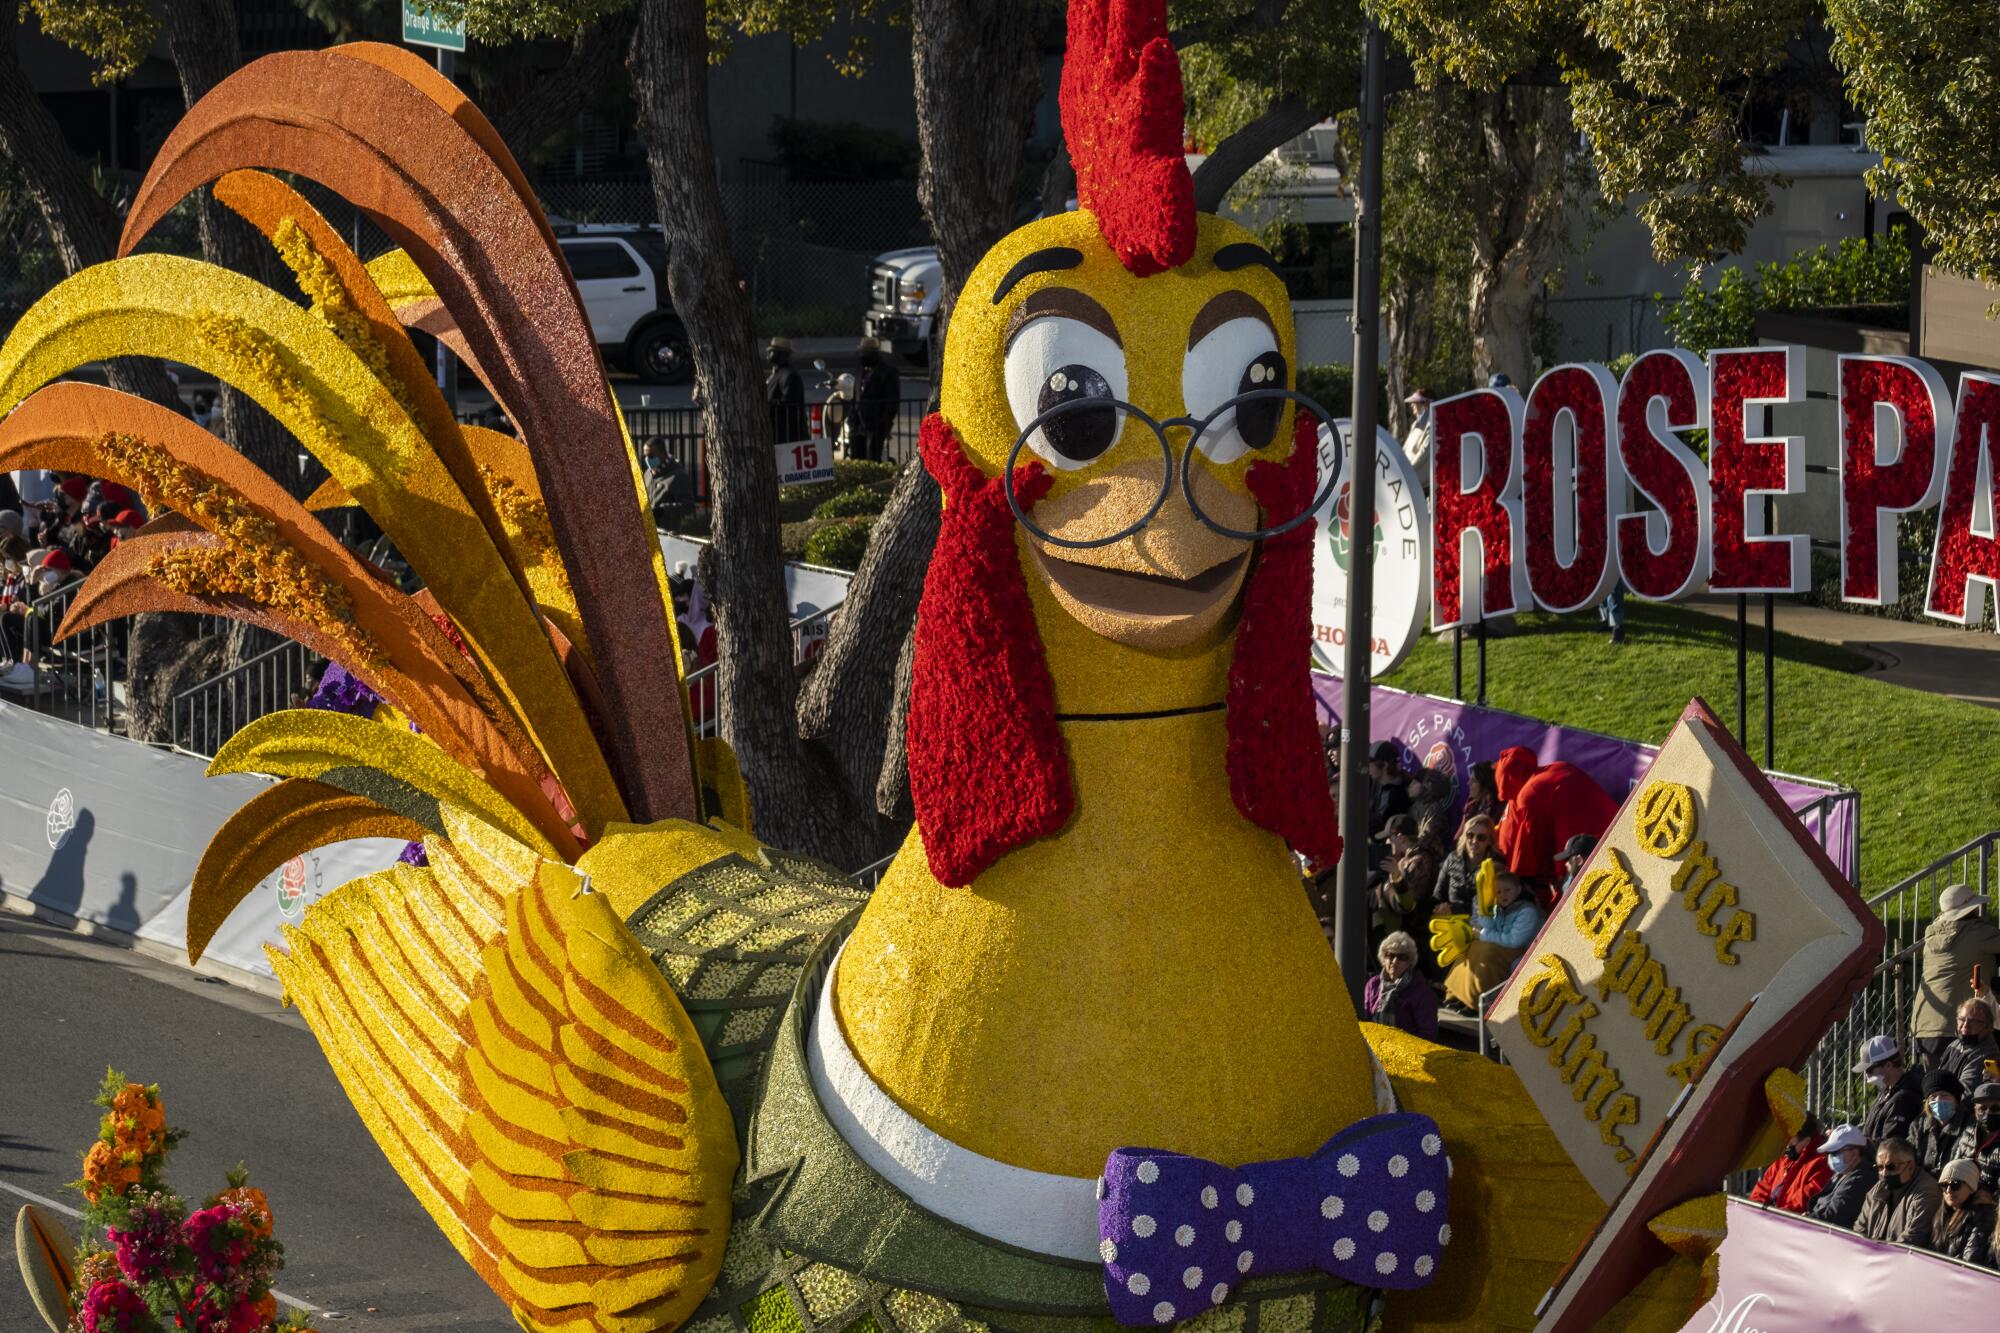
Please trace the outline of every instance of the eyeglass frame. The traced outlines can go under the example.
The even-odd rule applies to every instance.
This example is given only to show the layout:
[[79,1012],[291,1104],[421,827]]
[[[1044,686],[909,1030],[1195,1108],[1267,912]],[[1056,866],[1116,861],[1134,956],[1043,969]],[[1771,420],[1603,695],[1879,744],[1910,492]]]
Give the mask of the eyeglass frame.
[[[1179,470],[1183,498],[1198,521],[1220,536],[1254,542],[1286,534],[1313,518],[1331,499],[1340,478],[1345,447],[1333,419],[1319,402],[1298,391],[1273,387],[1251,390],[1227,399],[1202,419],[1182,415],[1159,421],[1133,403],[1106,397],[1083,397],[1059,403],[1034,417],[1017,435],[1002,471],[1003,491],[1016,520],[1034,537],[1049,545],[1070,549],[1095,549],[1115,544],[1143,530],[1158,515],[1171,491],[1175,469],[1172,446],[1166,431],[1177,426],[1191,430],[1182,452]],[[1159,491],[1142,517],[1107,537],[1084,539],[1059,538],[1034,523],[1018,499],[1014,477],[1018,456],[1043,424],[1066,413],[1106,409],[1126,413],[1149,427],[1159,444],[1166,471]],[[1191,464],[1199,439],[1219,418],[1245,402],[1281,397],[1309,411],[1316,422],[1333,433],[1337,453],[1327,481],[1317,489],[1312,502],[1300,513],[1272,527],[1246,531],[1229,527],[1206,515],[1193,495]]]

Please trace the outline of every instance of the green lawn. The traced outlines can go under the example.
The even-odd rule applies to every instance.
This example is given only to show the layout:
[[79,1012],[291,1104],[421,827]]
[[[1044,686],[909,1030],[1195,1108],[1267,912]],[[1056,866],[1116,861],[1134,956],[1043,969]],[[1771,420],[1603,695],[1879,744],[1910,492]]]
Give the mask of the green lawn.
[[[1861,792],[1861,869],[1864,892],[1878,891],[2000,822],[2000,712],[1907,689],[1858,672],[1864,660],[1838,647],[1783,634],[1778,635],[1776,769],[1852,786]],[[1629,601],[1626,644],[1613,646],[1595,615],[1527,615],[1514,622],[1507,636],[1488,642],[1488,700],[1491,706],[1658,745],[1692,695],[1701,695],[1727,724],[1735,720],[1735,622],[1683,608]],[[1451,693],[1451,645],[1429,636],[1385,683],[1407,690],[1444,695]],[[1762,627],[1752,609],[1748,745],[1753,758],[1762,756]],[[1465,690],[1469,698],[1475,689],[1474,649],[1468,636],[1465,648]]]

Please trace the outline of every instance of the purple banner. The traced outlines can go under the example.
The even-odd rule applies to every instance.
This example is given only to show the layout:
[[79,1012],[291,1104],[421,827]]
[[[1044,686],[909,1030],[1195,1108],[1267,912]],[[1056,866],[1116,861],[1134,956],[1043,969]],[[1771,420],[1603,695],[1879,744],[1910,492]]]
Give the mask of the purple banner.
[[[1543,764],[1561,759],[1579,767],[1621,802],[1650,764],[1658,748],[1498,710],[1376,685],[1371,689],[1371,740],[1392,739],[1403,749],[1405,770],[1420,765],[1447,773],[1454,781],[1453,809],[1464,801],[1466,772],[1474,762],[1493,762],[1504,749],[1518,745],[1533,751]],[[1772,784],[1850,882],[1855,882],[1858,863],[1858,796],[1846,788],[1787,775],[1769,774]],[[1315,673],[1313,681],[1321,726],[1338,728],[1342,682],[1338,677]]]
[[1954,1328],[1990,1323],[1990,1313],[2000,1302],[2000,1274],[1929,1254],[1869,1241],[1847,1231],[1731,1198],[1727,1207],[1727,1236],[1720,1249],[1720,1281],[1715,1297],[1682,1329],[1684,1333],[1891,1333],[1901,1330]]

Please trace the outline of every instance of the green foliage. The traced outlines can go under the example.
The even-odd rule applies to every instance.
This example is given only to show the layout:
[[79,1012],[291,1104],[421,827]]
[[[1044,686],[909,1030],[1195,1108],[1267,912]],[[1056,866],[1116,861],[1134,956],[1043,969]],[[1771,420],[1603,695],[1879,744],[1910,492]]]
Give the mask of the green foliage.
[[[1854,786],[1862,794],[1861,861],[1865,889],[1880,889],[1919,869],[1941,849],[1960,845],[1990,828],[1990,806],[1965,794],[1991,788],[1993,754],[2000,749],[2000,712],[1892,684],[1860,671],[1866,662],[1842,648],[1780,633],[1776,645],[1776,768]],[[1627,604],[1627,643],[1612,646],[1595,616],[1522,615],[1489,648],[1489,695],[1494,706],[1572,726],[1656,744],[1663,740],[1689,699],[1697,693],[1729,718],[1736,694],[1734,606],[1715,616],[1686,605],[1663,606],[1632,599]],[[1386,683],[1408,690],[1450,693],[1452,645],[1428,635]],[[1751,736],[1762,734],[1761,690],[1753,682],[1749,713]],[[1762,653],[1761,627],[1753,624],[1749,651]],[[1867,743],[1857,745],[1856,718],[1868,719]]]
[[1869,146],[1881,152],[1884,161],[1870,173],[1869,185],[1879,196],[1898,199],[1925,229],[1941,267],[1990,282],[2000,281],[2000,43],[1995,42],[1993,6],[1953,0],[1826,0],[1827,19],[1836,37],[1831,54],[1845,75],[1845,92],[1867,117]]
[[149,0],[19,0],[23,16],[32,11],[46,35],[82,53],[93,63],[92,81],[99,85],[111,83],[129,76],[148,55],[156,39],[160,24]]
[[867,544],[875,520],[871,517],[856,517],[833,521],[817,529],[806,541],[803,554],[806,563],[847,570],[857,569]]
[[815,517],[819,508],[836,497],[859,488],[868,488],[886,494],[901,465],[884,461],[860,460],[837,460],[834,465],[833,480],[781,487],[779,493],[779,517],[781,524],[793,524]]
[[[786,32],[802,45],[820,40],[838,25],[848,36],[847,45],[830,56],[831,63],[842,75],[856,76],[864,71],[873,52],[865,35],[868,24],[875,21],[905,22],[908,0],[705,0],[712,62],[725,58],[732,37]],[[463,19],[469,36],[478,41],[499,44],[517,37],[566,37],[582,25],[634,6],[637,0],[419,0],[423,8],[446,19]]]
[[823,519],[835,519],[878,515],[886,507],[887,497],[884,493],[865,487],[858,487],[839,493],[815,507],[813,517]]
[[1902,228],[1896,227],[1872,244],[1861,238],[1844,238],[1837,247],[1819,246],[1782,263],[1768,262],[1757,265],[1754,275],[1735,265],[1721,271],[1712,288],[1692,276],[1680,294],[1664,303],[1661,320],[1677,345],[1706,354],[1709,349],[1753,344],[1755,317],[1764,311],[1902,303],[1907,295],[1913,258]]
[[1204,152],[1264,112],[1274,97],[1294,93],[1329,111],[1355,103],[1359,84],[1359,6],[1352,0],[1290,0],[1272,20],[1259,13],[1272,6],[1246,4],[1244,0],[1170,0],[1169,19],[1181,56],[1186,97],[1186,136]]
[[[1347,364],[1299,366],[1296,377],[1296,391],[1319,403],[1337,418],[1350,417],[1353,407],[1353,368]],[[1377,419],[1386,421],[1387,403],[1382,378],[1377,374]]]

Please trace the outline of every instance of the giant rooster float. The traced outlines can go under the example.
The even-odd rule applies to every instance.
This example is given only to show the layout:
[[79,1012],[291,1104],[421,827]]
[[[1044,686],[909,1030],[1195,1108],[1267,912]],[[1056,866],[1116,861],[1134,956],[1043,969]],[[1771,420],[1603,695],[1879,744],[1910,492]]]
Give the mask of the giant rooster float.
[[[215,88],[168,139],[132,208],[119,259],[71,277],[26,315],[0,355],[0,466],[72,469],[137,486],[161,517],[115,551],[76,603],[67,630],[147,609],[238,615],[307,643],[382,695],[395,725],[332,712],[278,712],[240,731],[213,767],[282,777],[217,835],[194,888],[191,953],[259,878],[305,848],[363,834],[420,838],[427,858],[349,883],[312,907],[273,964],[378,1145],[442,1230],[529,1329],[911,1332],[1178,1324],[1246,1330],[1521,1326],[1602,1211],[1509,1069],[1359,1021],[1303,894],[1291,848],[1326,858],[1339,846],[1308,695],[1306,642],[1315,425],[1291,393],[1296,355],[1287,291],[1254,235],[1195,209],[1181,149],[1181,79],[1160,0],[1077,0],[1061,96],[1082,206],[1002,239],[961,292],[921,456],[944,490],[944,521],[920,607],[908,744],[917,825],[871,898],[824,866],[759,844],[726,748],[694,741],[665,681],[678,661],[664,576],[617,411],[572,283],[523,176],[478,110],[412,54],[369,44],[265,57]],[[94,358],[139,353],[193,363],[255,397],[332,473],[328,498],[365,506],[422,577],[422,594],[398,592],[327,536],[307,508],[192,424],[159,407],[57,377]],[[131,253],[169,208],[208,183],[275,245],[305,303],[191,260]],[[1660,1261],[1617,1310],[1621,1328],[1674,1328],[1699,1299],[1714,1229],[1661,1227]],[[432,330],[458,350],[521,429],[522,442],[454,422],[403,328]],[[296,192],[259,168],[311,177],[363,207],[401,247],[365,266]]]

